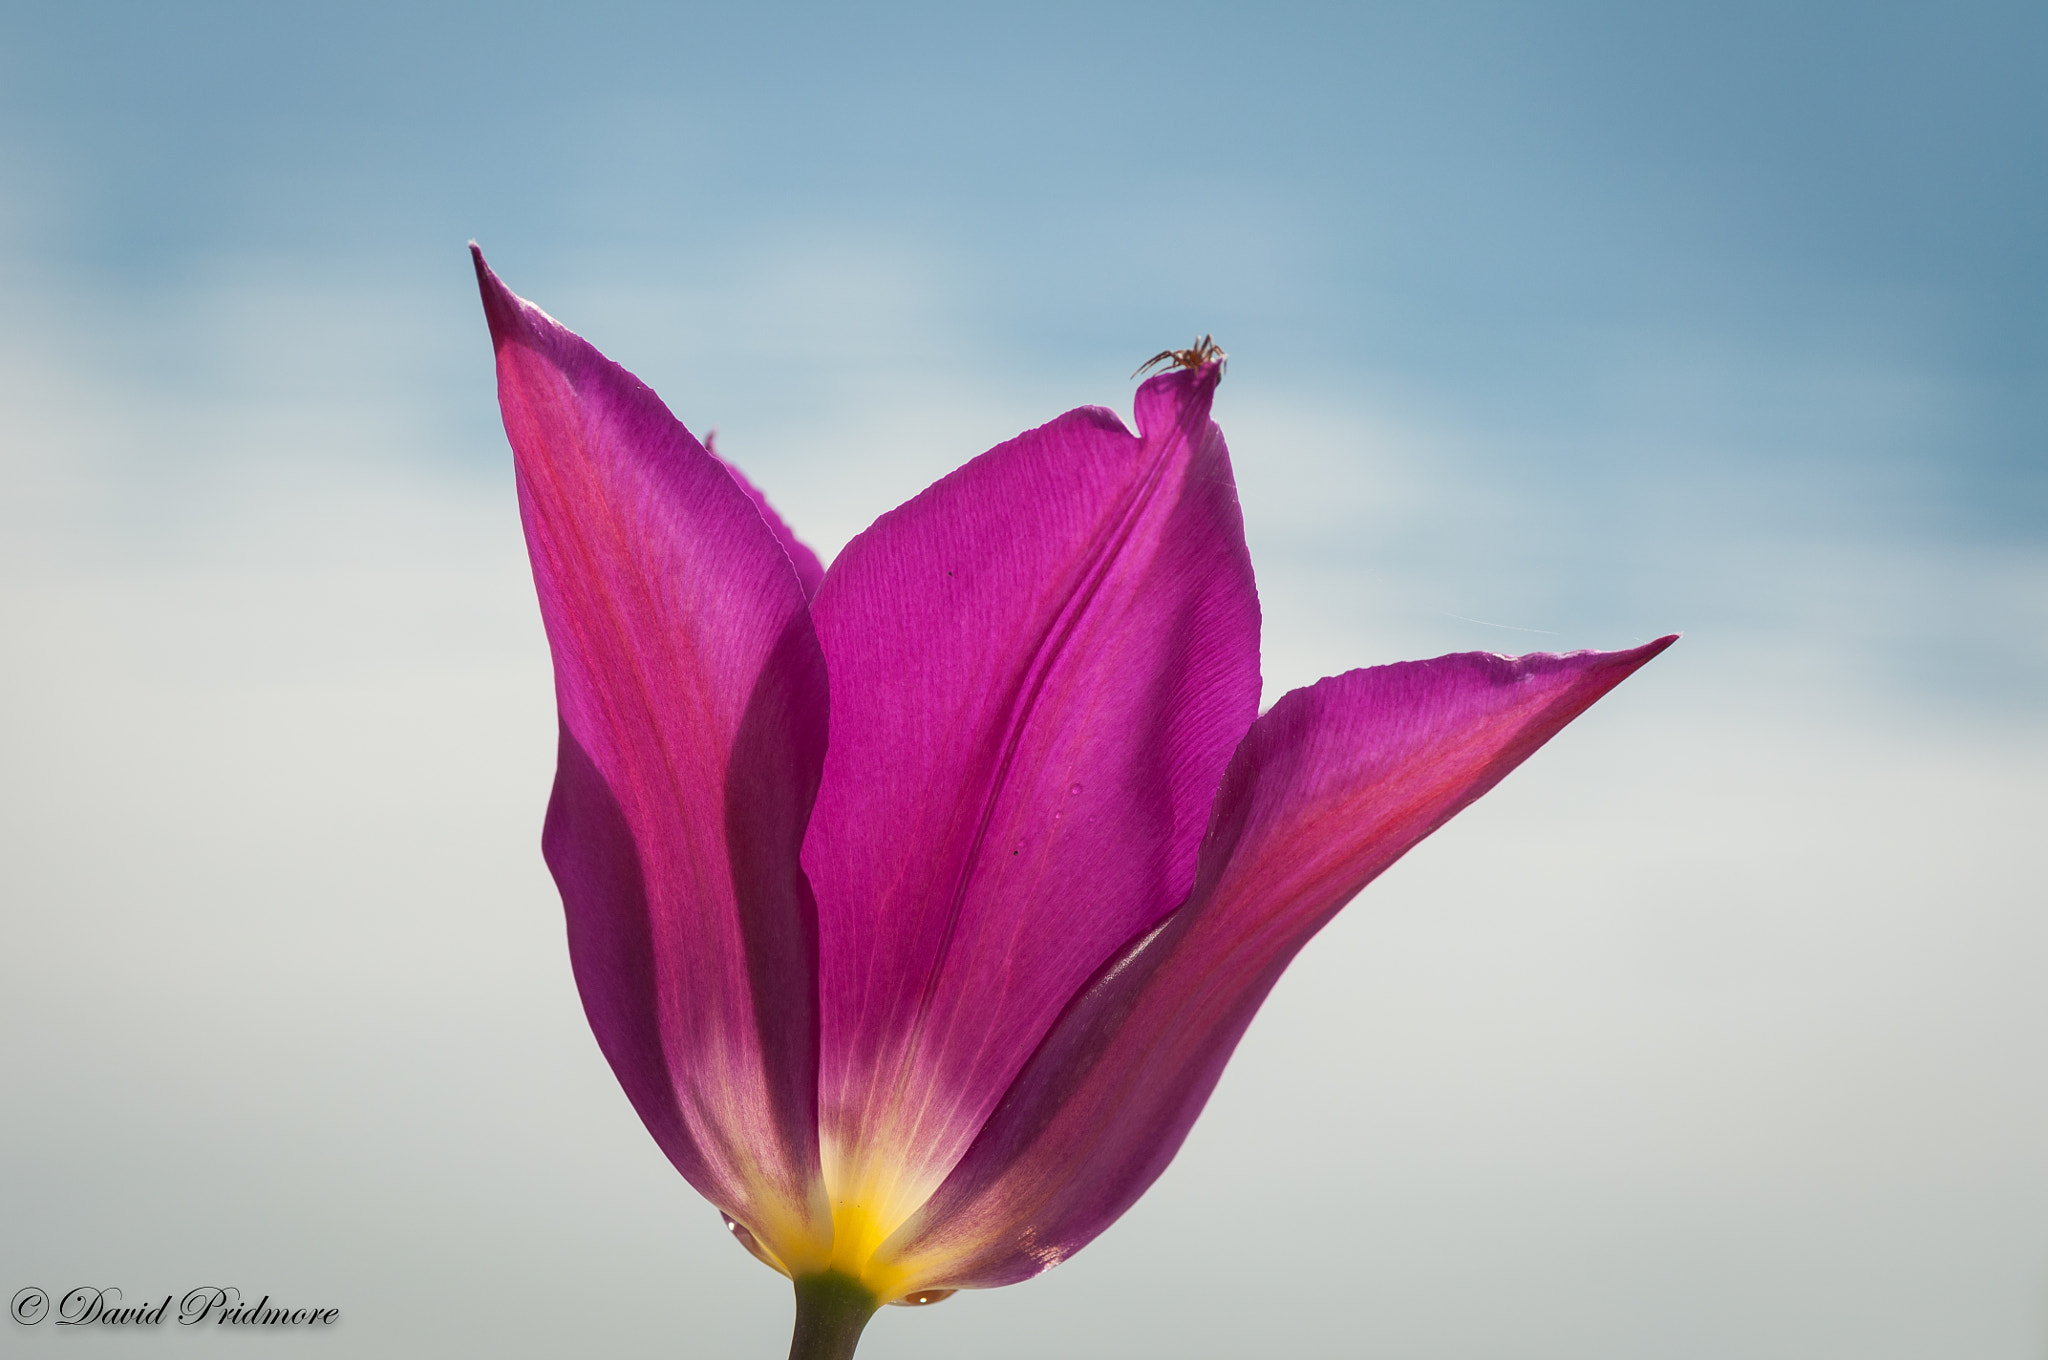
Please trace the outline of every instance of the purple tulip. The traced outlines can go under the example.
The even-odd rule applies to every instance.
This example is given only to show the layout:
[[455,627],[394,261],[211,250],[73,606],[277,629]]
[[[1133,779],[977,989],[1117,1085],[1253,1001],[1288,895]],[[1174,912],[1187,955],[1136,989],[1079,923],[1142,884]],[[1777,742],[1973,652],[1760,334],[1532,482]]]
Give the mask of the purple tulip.
[[690,434],[645,385],[503,285],[476,257],[560,712],[559,765],[542,844],[564,900],[573,971],[595,1036],[639,1115],[679,1172],[724,1213],[742,1244],[797,1284],[796,1357],[848,1356],[874,1307],[1020,1281],[1065,1260],[1111,1224],[1162,1174],[1255,1012],[1295,952],[1365,885],[1673,639],[1619,652],[1510,657],[1473,653],[1352,671],[1290,693],[1259,715],[1259,609],[1226,447],[1209,414],[1221,364],[1198,355],[1137,389],[1135,435],[1107,409],[1076,409],[971,461],[858,535],[826,570],[742,475]]

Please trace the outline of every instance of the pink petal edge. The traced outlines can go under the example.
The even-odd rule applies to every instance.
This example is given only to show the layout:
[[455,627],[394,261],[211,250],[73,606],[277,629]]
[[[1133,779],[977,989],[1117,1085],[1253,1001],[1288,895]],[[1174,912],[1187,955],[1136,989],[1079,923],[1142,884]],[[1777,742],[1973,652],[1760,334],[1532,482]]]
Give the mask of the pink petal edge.
[[1508,657],[1474,653],[1350,672],[1288,694],[1255,724],[1232,759],[1204,844],[1198,884],[1171,921],[1125,948],[1069,1006],[942,1188],[887,1249],[902,1261],[931,1261],[930,1287],[987,1287],[1025,1279],[1072,1255],[1123,1213],[1165,1169],[1197,1117],[1252,1016],[1295,953],[1355,894],[1397,858],[1490,788],[1578,714],[1676,639],[1668,637],[1625,652]]
[[816,1135],[816,911],[797,859],[823,760],[827,715],[824,667],[794,560],[754,494],[698,443],[644,384],[504,287],[476,252],[477,277],[496,348],[501,406],[515,457],[520,507],[556,673],[562,752],[542,844],[563,895],[574,971],[594,1033],[635,1108],[681,1173],[714,1204],[745,1223],[815,1222],[821,1212]]
[[704,448],[722,464],[741,489],[750,499],[787,554],[800,581],[807,599],[815,595],[823,579],[825,568],[815,551],[800,539],[764,495],[738,466],[718,453],[710,433],[704,439]]
[[833,684],[832,737],[804,860],[819,898],[822,977],[821,1115],[827,1140],[854,1161],[888,1158],[907,1184],[930,1189],[961,1154],[1067,1000],[1117,944],[1168,913],[1187,891],[1210,802],[1228,756],[1255,716],[1258,688],[1258,606],[1224,441],[1209,417],[1214,368],[1152,379],[1137,394],[1138,436],[1101,408],[1075,410],[972,461],[856,537],[830,567],[813,607]]

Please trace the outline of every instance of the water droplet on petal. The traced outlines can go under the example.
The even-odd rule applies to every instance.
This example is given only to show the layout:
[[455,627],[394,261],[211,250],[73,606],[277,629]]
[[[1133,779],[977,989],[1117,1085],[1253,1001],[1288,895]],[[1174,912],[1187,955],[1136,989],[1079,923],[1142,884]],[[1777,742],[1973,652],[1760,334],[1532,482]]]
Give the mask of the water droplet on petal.
[[1070,788],[1070,795],[1077,795],[1081,793],[1083,789],[1083,784],[1079,782],[1074,782]]
[[910,1307],[925,1306],[943,1301],[957,1292],[953,1289],[929,1289],[916,1291],[890,1302],[892,1306],[901,1306]]
[[780,1271],[781,1269],[767,1254],[750,1230],[721,1211],[720,1216],[737,1241],[756,1258]]

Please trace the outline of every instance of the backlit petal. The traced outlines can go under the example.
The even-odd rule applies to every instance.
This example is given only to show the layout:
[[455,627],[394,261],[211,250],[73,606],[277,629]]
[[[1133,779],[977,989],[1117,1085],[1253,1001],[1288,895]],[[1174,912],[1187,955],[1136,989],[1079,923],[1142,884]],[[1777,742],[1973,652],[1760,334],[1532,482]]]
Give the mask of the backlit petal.
[[814,1234],[822,1214],[816,1146],[816,912],[797,859],[824,757],[826,678],[797,565],[755,499],[638,380],[504,287],[477,256],[479,282],[496,349],[501,407],[515,458],[520,506],[554,665],[561,726],[560,767],[542,844],[565,900],[572,958],[581,995],[599,1043],[641,1116],[680,1171],[707,1197],[770,1244]]
[[824,574],[824,567],[814,550],[800,540],[760,490],[745,475],[737,466],[717,453],[708,436],[704,445],[723,465],[735,481],[755,505],[767,525],[787,554],[808,598],[816,593]]
[[1177,906],[1192,881],[1200,838],[1224,764],[1256,714],[1258,610],[1226,448],[1209,415],[1215,367],[1154,378],[1137,393],[1138,436],[1101,408],[1076,410],[969,463],[857,537],[831,566],[813,606],[833,685],[830,750],[804,860],[818,894],[823,965],[821,1100],[827,1176],[840,1209],[862,1206],[876,1232],[891,1229],[951,1167],[1069,998],[1117,946]]
[[1188,904],[1160,929],[1124,951],[1068,1008],[947,1182],[887,1250],[904,1276],[929,1287],[997,1285],[1023,1279],[1071,1255],[1125,1211],[1171,1161],[1259,1004],[1297,951],[1339,908],[1395,859],[1488,789],[1595,700],[1669,644],[1668,638],[1631,651],[1519,657],[1466,654],[1347,673],[1290,693],[1257,721],[1234,757],[1202,848],[1201,868]]

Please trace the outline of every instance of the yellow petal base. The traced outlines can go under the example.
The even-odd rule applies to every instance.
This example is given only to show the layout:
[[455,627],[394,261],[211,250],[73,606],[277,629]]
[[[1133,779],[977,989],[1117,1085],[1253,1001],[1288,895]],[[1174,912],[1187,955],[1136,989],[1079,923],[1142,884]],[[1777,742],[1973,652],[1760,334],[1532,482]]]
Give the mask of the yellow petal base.
[[[742,1245],[762,1261],[799,1283],[811,1278],[836,1277],[884,1302],[908,1301],[930,1278],[881,1249],[928,1198],[929,1187],[905,1185],[905,1178],[893,1168],[869,1162],[854,1175],[844,1160],[828,1156],[824,1198],[829,1205],[829,1221],[822,1215],[800,1217],[794,1213],[753,1230],[729,1217],[727,1222]],[[933,1302],[951,1291],[924,1289],[916,1302]]]

